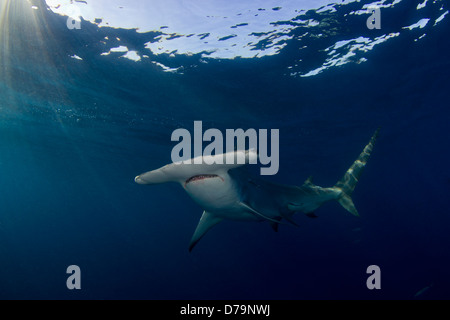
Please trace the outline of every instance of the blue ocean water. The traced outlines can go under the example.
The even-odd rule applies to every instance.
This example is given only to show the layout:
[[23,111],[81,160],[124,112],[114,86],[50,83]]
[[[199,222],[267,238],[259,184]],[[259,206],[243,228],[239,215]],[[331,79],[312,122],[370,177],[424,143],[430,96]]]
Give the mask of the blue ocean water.
[[[132,28],[110,27],[82,18],[81,29],[68,29],[66,15],[53,11],[51,1],[1,0],[0,26],[0,299],[450,299],[449,166],[449,43],[448,1],[381,1],[381,29],[367,29],[365,7],[370,1],[348,1],[297,13],[299,17],[270,23],[274,30],[281,25],[289,29],[276,32],[252,46],[255,56],[226,56],[226,50],[233,51],[233,37],[220,40],[226,48],[213,57],[205,51],[157,53],[144,46],[166,36],[164,29],[142,32]],[[276,234],[267,223],[223,222],[212,229],[189,254],[188,244],[202,211],[177,184],[142,186],[133,182],[136,175],[170,163],[171,133],[177,128],[193,129],[194,120],[202,120],[205,128],[275,128],[280,130],[280,171],[267,180],[299,186],[312,174],[317,185],[333,186],[356,158],[377,127],[382,127],[374,151],[352,197],[361,216],[355,218],[333,201],[318,209],[316,220],[300,214],[294,217],[300,227],[282,225]],[[262,1],[248,5],[247,11],[282,14],[285,6],[296,7],[295,1],[266,4]],[[366,285],[368,265],[379,265],[381,272],[381,290],[369,290]],[[81,290],[67,290],[67,266],[78,265],[81,270]],[[138,55],[140,59],[126,59],[123,51],[108,51],[121,45]],[[169,27],[175,23],[170,11],[161,13]],[[149,2],[140,11],[149,13],[160,8]],[[161,43],[168,46],[177,38],[189,39],[187,32]],[[247,34],[260,31],[249,22]],[[264,55],[280,39],[278,50]],[[298,21],[316,21],[308,27]],[[196,13],[209,15],[198,7]]]

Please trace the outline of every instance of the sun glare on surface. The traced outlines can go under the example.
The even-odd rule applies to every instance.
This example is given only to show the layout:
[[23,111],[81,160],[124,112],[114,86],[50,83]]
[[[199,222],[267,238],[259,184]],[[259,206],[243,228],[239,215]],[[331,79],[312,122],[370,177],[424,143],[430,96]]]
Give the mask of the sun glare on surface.
[[59,84],[70,78],[66,67],[61,63],[62,59],[55,59],[55,57],[62,57],[62,53],[54,49],[58,47],[58,41],[53,29],[49,26],[46,16],[47,8],[28,0],[0,0],[0,71],[1,77],[0,90],[4,120],[12,119],[24,124],[30,112],[34,114],[52,114],[63,131],[65,130],[63,121],[61,119],[61,112],[69,100],[66,90]]

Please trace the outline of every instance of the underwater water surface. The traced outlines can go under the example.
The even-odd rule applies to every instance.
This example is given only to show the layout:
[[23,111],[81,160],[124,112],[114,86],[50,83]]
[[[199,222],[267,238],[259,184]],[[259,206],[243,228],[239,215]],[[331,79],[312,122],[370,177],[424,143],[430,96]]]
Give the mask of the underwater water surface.
[[[450,299],[450,240],[449,97],[450,45],[447,1],[251,1],[55,1],[0,0],[0,299]],[[299,213],[294,218],[299,226],[281,225],[275,234],[267,223],[225,221],[213,228],[189,254],[188,245],[203,210],[175,183],[144,187],[133,182],[136,175],[171,163],[172,133],[177,128],[193,129],[194,121],[202,121],[204,128],[280,129],[279,172],[263,179],[284,184],[301,185],[311,174],[316,184],[325,187],[333,186],[357,157],[377,127],[381,128],[374,150],[352,197],[361,217],[354,217],[333,201],[316,210],[316,220]],[[66,268],[74,264],[81,268],[81,290],[68,290]],[[377,264],[381,271],[381,290],[368,290],[366,268]],[[380,9],[381,29],[367,27],[370,3]]]

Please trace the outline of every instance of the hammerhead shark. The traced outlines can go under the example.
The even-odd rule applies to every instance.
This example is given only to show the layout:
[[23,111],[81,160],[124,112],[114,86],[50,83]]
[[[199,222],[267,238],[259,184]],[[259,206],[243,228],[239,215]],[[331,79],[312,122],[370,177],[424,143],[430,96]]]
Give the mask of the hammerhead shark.
[[191,159],[187,161],[171,163],[155,170],[144,173],[135,177],[135,182],[139,184],[157,184],[169,182],[177,182],[184,188],[189,195],[204,211],[190,242],[189,249],[190,252],[203,236],[214,226],[225,219],[239,221],[268,221],[274,230],[278,231],[278,225],[286,221],[291,224],[297,225],[293,218],[294,213],[301,212],[312,218],[316,218],[315,211],[323,204],[331,200],[335,200],[350,213],[355,216],[360,216],[351,198],[352,193],[369,158],[379,131],[378,128],[361,153],[344,175],[333,187],[325,188],[313,184],[312,179],[308,178],[302,186],[283,185],[270,182],[252,176],[241,167],[249,163],[254,163],[258,156],[254,149],[233,151],[232,156],[236,159],[245,158],[245,163],[239,164],[237,160],[230,164],[222,160],[229,159],[230,153],[204,156],[200,159]]

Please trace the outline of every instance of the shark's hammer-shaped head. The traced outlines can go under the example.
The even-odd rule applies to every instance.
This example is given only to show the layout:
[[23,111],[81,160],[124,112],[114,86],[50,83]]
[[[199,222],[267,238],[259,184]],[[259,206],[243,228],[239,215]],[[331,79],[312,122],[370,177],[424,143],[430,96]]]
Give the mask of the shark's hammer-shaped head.
[[135,182],[141,184],[158,184],[168,182],[178,182],[185,186],[191,183],[201,181],[207,179],[218,178],[229,170],[249,163],[257,163],[257,152],[253,149],[248,150],[238,151],[215,155],[202,156],[180,162],[171,163],[155,170],[144,173],[135,177]]
[[181,162],[169,164],[158,169],[144,173],[136,177],[135,181],[140,184],[156,184],[168,182],[179,182],[192,199],[196,202],[205,210],[214,211],[220,211],[230,207],[236,202],[240,200],[240,195],[233,180],[228,173],[229,170],[250,163],[256,163],[257,159],[257,154],[255,150],[238,151],[211,156],[199,157]]

